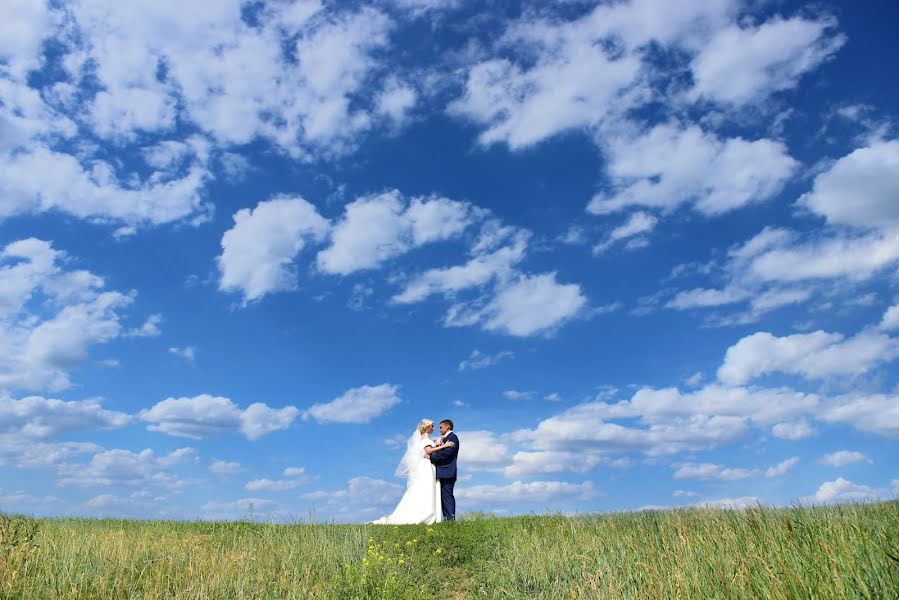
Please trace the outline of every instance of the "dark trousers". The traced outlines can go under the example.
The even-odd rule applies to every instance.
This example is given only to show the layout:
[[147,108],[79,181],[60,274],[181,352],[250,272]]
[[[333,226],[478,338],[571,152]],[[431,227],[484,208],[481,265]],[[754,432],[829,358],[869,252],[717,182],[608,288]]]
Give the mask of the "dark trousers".
[[455,513],[456,509],[455,505],[455,501],[453,493],[454,486],[456,482],[456,477],[439,479],[441,492],[442,516],[444,521],[450,521],[455,520]]

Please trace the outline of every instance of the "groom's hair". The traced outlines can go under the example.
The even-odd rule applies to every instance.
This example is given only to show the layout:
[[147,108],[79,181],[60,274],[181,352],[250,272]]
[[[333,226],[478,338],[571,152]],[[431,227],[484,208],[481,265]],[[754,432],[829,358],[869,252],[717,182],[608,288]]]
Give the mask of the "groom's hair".
[[449,419],[445,419],[440,422],[440,424],[447,424],[450,430],[454,429],[453,421]]

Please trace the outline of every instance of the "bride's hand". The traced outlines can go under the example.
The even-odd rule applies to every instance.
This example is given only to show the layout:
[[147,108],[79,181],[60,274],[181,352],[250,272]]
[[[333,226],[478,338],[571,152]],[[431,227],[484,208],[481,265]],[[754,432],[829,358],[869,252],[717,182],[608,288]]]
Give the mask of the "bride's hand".
[[443,446],[450,447],[455,445],[455,443],[451,441],[448,441],[441,445]]

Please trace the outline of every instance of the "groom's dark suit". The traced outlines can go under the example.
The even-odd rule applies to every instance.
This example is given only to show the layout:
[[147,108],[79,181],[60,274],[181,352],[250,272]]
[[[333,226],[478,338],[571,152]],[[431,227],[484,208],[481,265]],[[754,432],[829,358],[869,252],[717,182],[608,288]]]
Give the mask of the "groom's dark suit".
[[455,520],[455,502],[453,490],[457,477],[457,468],[456,463],[459,450],[459,439],[453,432],[449,432],[444,438],[445,442],[452,441],[455,445],[448,448],[444,448],[430,454],[430,459],[436,468],[436,476],[440,483],[443,520]]

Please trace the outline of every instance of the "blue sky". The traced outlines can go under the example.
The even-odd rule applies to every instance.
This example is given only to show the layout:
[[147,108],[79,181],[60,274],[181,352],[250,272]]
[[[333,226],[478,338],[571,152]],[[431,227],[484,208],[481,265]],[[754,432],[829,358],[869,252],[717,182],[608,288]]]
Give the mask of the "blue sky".
[[896,441],[899,436],[899,276],[899,87],[886,73],[898,46],[889,28],[899,15],[891,3],[661,2],[480,3],[388,0],[371,4],[303,2],[42,2],[13,0],[0,23],[0,510],[38,514],[227,520],[254,513],[280,519],[368,520],[389,511],[404,488],[392,475],[404,440],[421,418],[453,418],[461,440],[459,510],[569,513],[697,504],[828,502],[894,497],[899,491]]

